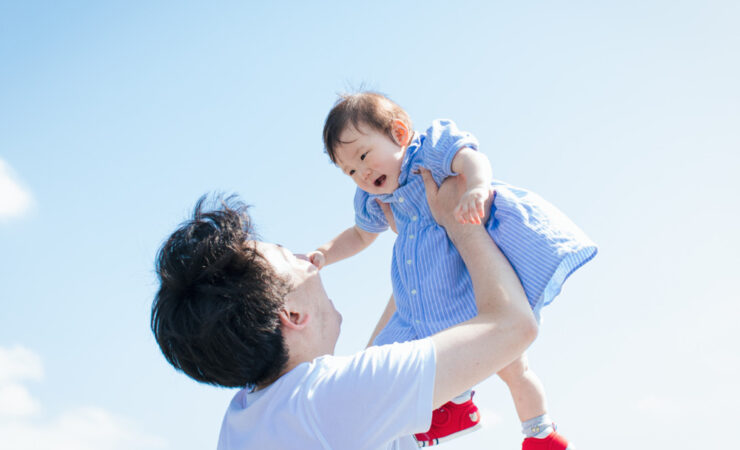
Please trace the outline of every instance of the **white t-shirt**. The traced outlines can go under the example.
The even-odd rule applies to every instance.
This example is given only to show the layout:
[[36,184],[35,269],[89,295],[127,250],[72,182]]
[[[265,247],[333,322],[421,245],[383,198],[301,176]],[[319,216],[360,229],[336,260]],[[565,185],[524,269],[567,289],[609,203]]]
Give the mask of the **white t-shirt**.
[[234,397],[224,417],[219,439],[218,450],[235,450],[258,449],[284,450],[335,449],[409,450],[418,448],[412,434],[427,431],[431,422],[436,361],[434,346],[430,338],[415,341],[370,348],[353,356],[340,357],[327,355],[299,365],[265,389],[255,392],[242,389]]

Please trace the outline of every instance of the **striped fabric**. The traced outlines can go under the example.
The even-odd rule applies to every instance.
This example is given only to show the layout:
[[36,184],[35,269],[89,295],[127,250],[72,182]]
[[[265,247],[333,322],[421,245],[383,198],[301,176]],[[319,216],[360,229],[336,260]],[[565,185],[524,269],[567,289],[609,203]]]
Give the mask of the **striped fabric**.
[[[477,141],[470,134],[461,132],[452,121],[436,120],[424,135],[416,135],[407,151],[402,164],[399,188],[391,194],[371,195],[358,189],[355,196],[356,223],[363,230],[380,233],[388,228],[387,222],[375,199],[388,203],[392,209],[399,234],[394,245],[391,272],[392,282],[397,311],[374,341],[378,345],[424,338],[477,315],[471,279],[459,254],[442,227],[435,222],[428,207],[422,177],[414,172],[418,167],[428,168],[439,185],[445,178],[456,175],[451,172],[451,162],[458,150],[464,147],[477,148]],[[569,275],[596,255],[597,249],[594,243],[558,209],[534,193],[496,181],[492,184],[496,192],[487,229],[520,278],[530,304],[538,320],[541,308],[552,302]]]

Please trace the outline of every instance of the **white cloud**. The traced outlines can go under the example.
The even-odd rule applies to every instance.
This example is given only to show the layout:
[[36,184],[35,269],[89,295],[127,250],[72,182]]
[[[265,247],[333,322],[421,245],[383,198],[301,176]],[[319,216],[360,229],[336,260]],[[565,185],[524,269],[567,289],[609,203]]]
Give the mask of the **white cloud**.
[[0,434],[4,448],[16,450],[31,450],[51,448],[58,450],[150,450],[167,448],[166,442],[162,439],[142,433],[132,421],[98,407],[90,406],[70,408],[55,417],[47,418],[42,415],[42,406],[31,394],[22,382],[28,380],[43,380],[43,367],[40,357],[28,349],[19,346],[11,348],[0,347]]
[[25,189],[17,179],[9,165],[0,159],[0,220],[19,217],[25,214],[30,208],[33,202],[31,194]]
[[0,385],[0,422],[3,417],[17,416],[19,417],[30,416],[36,413],[40,410],[40,406],[25,387],[16,383],[4,383]]
[[20,450],[52,449],[59,450],[143,450],[162,449],[168,447],[162,439],[145,435],[137,430],[129,421],[96,407],[85,407],[70,410],[48,422],[20,421],[0,422],[0,434],[5,448]]
[[0,348],[0,417],[20,417],[29,416],[39,411],[41,406],[33,399],[26,387],[18,382],[24,380],[41,380],[43,373],[43,368],[40,358],[31,351],[19,346],[10,349]]
[[25,380],[23,379],[41,380],[43,373],[43,368],[41,360],[35,353],[21,346],[16,346],[9,349],[0,347],[0,385],[7,382]]

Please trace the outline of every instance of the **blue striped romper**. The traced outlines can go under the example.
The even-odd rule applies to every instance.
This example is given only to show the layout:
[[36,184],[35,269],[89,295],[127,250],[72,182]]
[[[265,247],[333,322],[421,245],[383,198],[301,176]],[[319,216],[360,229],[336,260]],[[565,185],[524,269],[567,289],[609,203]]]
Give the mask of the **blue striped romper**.
[[[477,141],[471,134],[460,131],[451,120],[436,120],[424,135],[416,134],[406,152],[402,164],[398,188],[392,194],[372,195],[358,189],[354,198],[356,224],[363,230],[376,233],[387,230],[389,224],[375,198],[390,205],[399,232],[393,248],[391,273],[396,312],[373,342],[378,345],[424,338],[475,316],[477,312],[471,279],[462,259],[443,228],[434,221],[427,203],[422,177],[414,172],[419,166],[429,169],[438,185],[447,177],[456,175],[451,171],[451,163],[457,151],[464,147],[477,149]],[[494,180],[495,195],[490,218],[486,225],[488,232],[509,261],[519,277],[538,322],[542,307],[551,303],[570,274],[594,257],[597,251],[595,244],[559,210],[534,193]]]

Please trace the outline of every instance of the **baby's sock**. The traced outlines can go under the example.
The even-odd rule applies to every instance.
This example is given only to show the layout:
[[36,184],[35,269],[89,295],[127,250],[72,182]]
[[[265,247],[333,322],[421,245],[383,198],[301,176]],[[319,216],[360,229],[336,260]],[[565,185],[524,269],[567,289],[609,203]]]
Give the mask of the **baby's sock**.
[[523,432],[527,438],[533,437],[541,439],[546,437],[554,431],[554,425],[548,414],[543,414],[543,415],[533,418],[522,423]]
[[454,403],[458,404],[462,404],[466,402],[472,398],[472,390],[468,390],[456,397],[451,400]]

